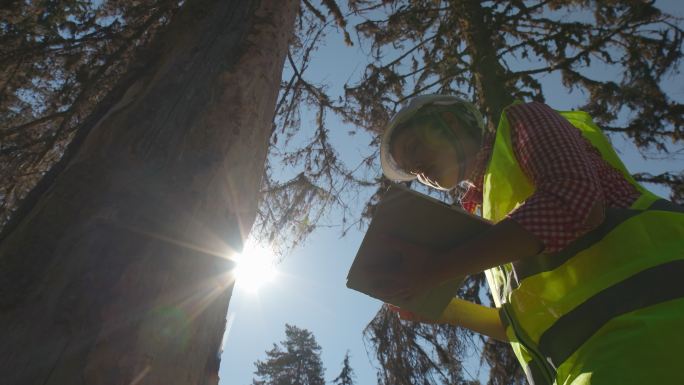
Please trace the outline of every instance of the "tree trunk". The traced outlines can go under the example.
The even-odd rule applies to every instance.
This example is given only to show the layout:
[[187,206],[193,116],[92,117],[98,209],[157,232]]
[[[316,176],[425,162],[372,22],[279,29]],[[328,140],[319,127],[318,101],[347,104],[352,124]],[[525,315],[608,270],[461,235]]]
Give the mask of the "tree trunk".
[[150,64],[113,108],[93,128],[74,157],[35,206],[0,243],[0,376],[3,384],[127,385],[132,384],[216,384],[221,341],[233,282],[228,255],[240,249],[254,219],[284,57],[298,7],[298,0],[189,0],[150,50]]
[[498,126],[498,121],[504,108],[513,102],[512,90],[507,83],[506,71],[499,61],[492,39],[494,35],[485,19],[485,13],[480,0],[469,0],[455,3],[461,26],[465,34],[464,38],[467,43],[468,53],[471,57],[471,68],[478,97],[478,103],[487,118],[487,122],[493,130]]
[[[491,24],[486,21],[486,11],[479,0],[467,0],[454,4],[458,7],[457,14],[461,15],[460,21],[468,49],[468,53],[471,58],[471,68],[478,97],[477,103],[485,116],[490,129],[495,130],[498,126],[500,117],[505,107],[514,102],[513,93],[506,70],[499,61],[493,39],[495,32],[491,30]],[[490,383],[518,383],[524,381],[524,374],[509,344],[493,342],[484,345],[483,360],[488,356],[498,358],[494,360],[487,360],[492,367],[490,371]]]

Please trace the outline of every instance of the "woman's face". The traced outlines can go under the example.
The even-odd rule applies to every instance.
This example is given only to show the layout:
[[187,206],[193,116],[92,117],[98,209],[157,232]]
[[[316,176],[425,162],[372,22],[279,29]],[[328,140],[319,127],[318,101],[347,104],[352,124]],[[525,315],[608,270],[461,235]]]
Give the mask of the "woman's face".
[[[472,160],[479,149],[479,145],[458,126],[458,122],[452,119],[445,120],[454,135],[450,135],[442,130],[427,126],[413,129],[409,128],[397,134],[398,136],[394,139],[390,150],[393,158],[402,169],[417,176],[420,182],[442,189],[450,189],[454,187],[470,173]],[[459,152],[463,153],[462,159],[466,159],[462,170],[460,166],[461,159]]]

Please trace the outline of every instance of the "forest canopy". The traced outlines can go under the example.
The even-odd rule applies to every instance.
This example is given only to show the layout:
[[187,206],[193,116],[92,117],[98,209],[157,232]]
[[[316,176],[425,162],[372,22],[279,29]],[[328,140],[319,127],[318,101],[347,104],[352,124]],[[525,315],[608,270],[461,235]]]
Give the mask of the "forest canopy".
[[[374,151],[352,166],[341,161],[330,138],[327,117],[337,115],[357,129],[379,133],[393,112],[413,94],[446,93],[473,98],[493,125],[502,107],[513,100],[545,100],[541,77],[557,72],[567,90],[584,93],[586,102],[576,107],[590,112],[607,132],[628,136],[647,157],[676,156],[682,140],[682,103],[662,86],[678,72],[681,55],[682,33],[679,20],[660,11],[654,2],[636,1],[589,2],[583,1],[548,1],[526,2],[492,1],[349,1],[344,3],[303,1],[294,38],[288,55],[272,135],[273,148],[305,130],[311,141],[288,147],[288,153],[273,155],[295,171],[289,180],[275,180],[270,165],[265,169],[264,198],[256,228],[269,239],[286,232],[294,245],[314,229],[321,216],[335,207],[341,210],[340,220],[348,230],[350,224],[361,224],[349,199],[355,190],[386,185],[378,170]],[[145,54],[145,47],[178,10],[178,2],[109,2],[66,1],[60,2],[11,2],[2,11],[1,33],[0,124],[0,223],[4,224],[19,205],[37,183],[65,156],[74,151],[89,122],[109,107],[106,97],[116,100],[115,82],[134,73]],[[319,79],[308,79],[306,71],[327,35],[353,45],[349,31],[355,31],[357,44],[369,48],[369,59],[361,78],[346,83],[344,95],[330,94],[330,86]],[[682,170],[672,170],[658,175],[636,172],[638,180],[668,185],[675,200],[682,200]],[[301,121],[302,108],[316,112],[316,124]],[[371,214],[376,194],[365,211],[365,219]]]

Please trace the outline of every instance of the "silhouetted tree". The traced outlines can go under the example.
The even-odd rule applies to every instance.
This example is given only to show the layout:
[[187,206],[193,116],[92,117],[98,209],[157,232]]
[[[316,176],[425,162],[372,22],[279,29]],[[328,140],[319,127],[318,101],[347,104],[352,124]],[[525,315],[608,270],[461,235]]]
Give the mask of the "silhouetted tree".
[[[379,363],[378,384],[383,385],[397,384],[402,385],[475,384],[478,380],[477,375],[464,366],[465,357],[482,351],[480,347],[485,339],[466,330],[448,325],[431,325],[399,320],[395,313],[383,306],[364,331],[364,341],[375,353],[375,357]],[[484,275],[477,275],[469,280],[460,291],[459,296],[471,299],[481,286]],[[517,384],[525,378],[518,364],[504,374],[509,376],[506,383]]]
[[[682,32],[678,20],[664,13],[649,1],[620,0],[605,2],[581,1],[481,1],[471,0],[449,1],[349,1],[353,11],[368,18],[356,26],[358,33],[370,42],[374,61],[368,65],[361,81],[347,87],[348,107],[359,112],[354,122],[379,133],[393,110],[413,95],[429,92],[456,94],[474,100],[481,108],[490,125],[496,126],[501,109],[516,99],[544,101],[544,94],[540,77],[557,72],[566,88],[583,92],[587,99],[579,108],[589,112],[607,133],[624,133],[644,152],[653,149],[667,151],[668,144],[681,145],[684,135],[684,106],[661,87],[677,72],[682,52]],[[641,178],[673,187],[673,199],[682,201],[676,186],[682,183],[681,169],[664,177]]]
[[339,375],[333,380],[333,385],[354,385],[354,379],[355,377],[354,372],[350,365],[349,360],[349,351],[345,355],[343,362],[343,366],[341,371]]
[[258,378],[253,380],[253,385],[325,385],[324,370],[320,357],[321,348],[317,343],[313,334],[309,330],[299,328],[293,325],[285,324],[286,339],[278,345],[274,344],[271,350],[266,351],[267,360],[255,362],[256,369],[255,374]]

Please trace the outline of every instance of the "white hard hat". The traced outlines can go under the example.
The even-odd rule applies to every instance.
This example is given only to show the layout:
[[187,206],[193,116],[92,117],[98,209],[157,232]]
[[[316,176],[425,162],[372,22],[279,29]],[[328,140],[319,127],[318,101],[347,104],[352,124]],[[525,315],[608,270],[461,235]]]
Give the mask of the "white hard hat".
[[481,115],[471,103],[458,97],[449,95],[419,95],[410,99],[407,104],[398,111],[392,118],[388,124],[383,134],[380,147],[380,160],[382,169],[385,176],[389,179],[395,181],[407,181],[415,179],[418,176],[408,173],[400,168],[390,153],[390,142],[396,127],[410,119],[423,107],[429,105],[444,105],[463,104],[469,112],[473,114],[475,119],[481,128],[483,125]]

